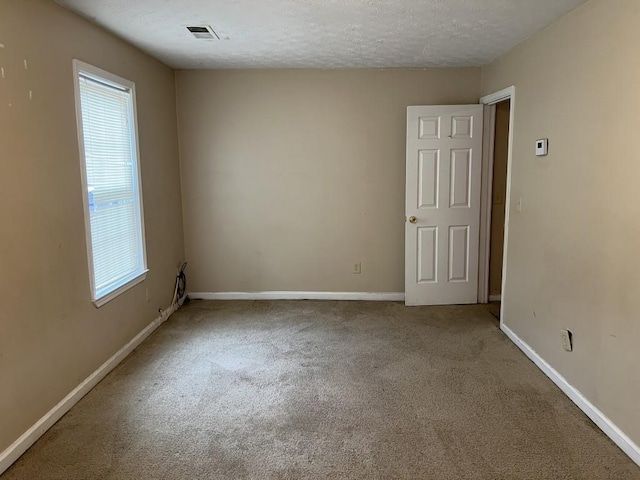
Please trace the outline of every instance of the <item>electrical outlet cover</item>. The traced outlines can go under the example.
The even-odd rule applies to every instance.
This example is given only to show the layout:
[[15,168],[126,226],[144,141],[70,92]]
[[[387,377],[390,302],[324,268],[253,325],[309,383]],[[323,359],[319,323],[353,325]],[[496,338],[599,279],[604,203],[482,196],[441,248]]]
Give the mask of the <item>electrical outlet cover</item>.
[[561,335],[563,348],[567,351],[571,352],[572,350],[572,332],[569,330],[561,330]]

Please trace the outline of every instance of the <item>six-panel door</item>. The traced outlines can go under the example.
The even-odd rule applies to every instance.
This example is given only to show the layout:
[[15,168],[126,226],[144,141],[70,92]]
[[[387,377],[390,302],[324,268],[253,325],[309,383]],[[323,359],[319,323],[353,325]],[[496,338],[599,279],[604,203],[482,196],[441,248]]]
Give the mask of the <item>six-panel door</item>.
[[[406,183],[405,292],[407,305],[467,304],[477,302],[478,274],[478,251],[480,203],[483,107],[479,105],[459,106],[416,106],[407,108],[407,146]],[[415,216],[415,224],[408,220]]]

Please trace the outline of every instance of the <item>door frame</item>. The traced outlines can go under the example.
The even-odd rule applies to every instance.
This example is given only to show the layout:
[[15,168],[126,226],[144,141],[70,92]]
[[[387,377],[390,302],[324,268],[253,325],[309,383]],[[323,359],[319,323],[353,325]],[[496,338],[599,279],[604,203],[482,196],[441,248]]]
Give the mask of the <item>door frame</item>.
[[481,195],[479,240],[478,291],[478,303],[489,303],[489,272],[491,220],[492,213],[491,202],[493,188],[493,184],[492,180],[493,176],[494,152],[495,138],[495,104],[491,105],[485,105],[484,112],[483,146],[482,157],[482,178]]
[[491,228],[492,187],[495,135],[495,118],[496,104],[505,100],[510,100],[510,110],[505,205],[505,218],[502,273],[500,320],[501,325],[504,317],[503,313],[505,302],[505,292],[508,254],[507,256],[511,197],[511,191],[515,106],[516,89],[513,85],[497,92],[481,97],[479,103],[485,105],[485,121],[484,137],[483,154],[483,172],[481,198],[480,243],[479,262],[478,303],[489,303],[489,271]]

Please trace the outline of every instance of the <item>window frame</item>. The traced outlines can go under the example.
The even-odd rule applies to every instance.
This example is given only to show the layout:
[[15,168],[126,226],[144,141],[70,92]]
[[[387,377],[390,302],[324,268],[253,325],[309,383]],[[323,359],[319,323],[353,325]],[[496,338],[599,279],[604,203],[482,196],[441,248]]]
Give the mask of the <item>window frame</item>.
[[[76,115],[81,173],[84,219],[90,287],[92,303],[98,308],[145,280],[148,271],[146,248],[140,155],[138,133],[137,105],[135,83],[131,81],[74,58],[73,63]],[[98,296],[96,291],[92,235],[91,228],[86,159],[80,88],[80,76],[85,76],[104,84],[127,91],[131,96],[130,118],[132,122],[133,150],[136,166],[134,170],[134,187],[137,191],[142,260],[142,268],[125,278],[111,289]]]

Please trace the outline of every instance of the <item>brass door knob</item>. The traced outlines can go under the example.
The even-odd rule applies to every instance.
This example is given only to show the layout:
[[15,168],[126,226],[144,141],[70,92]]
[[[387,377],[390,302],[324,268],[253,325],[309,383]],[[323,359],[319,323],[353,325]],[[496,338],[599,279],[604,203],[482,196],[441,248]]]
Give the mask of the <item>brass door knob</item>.
[[409,222],[413,224],[415,224],[417,221],[417,217],[415,216],[410,216],[409,218]]

